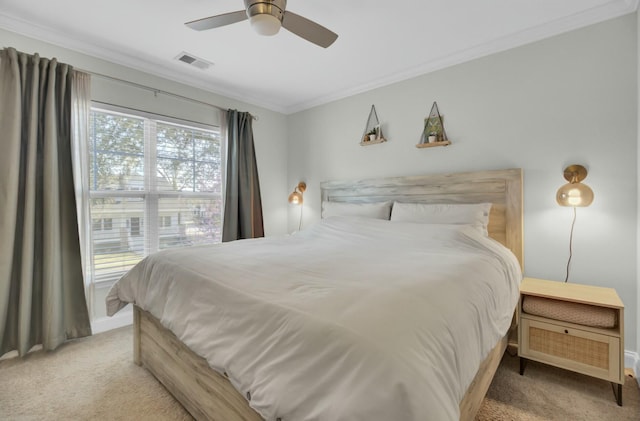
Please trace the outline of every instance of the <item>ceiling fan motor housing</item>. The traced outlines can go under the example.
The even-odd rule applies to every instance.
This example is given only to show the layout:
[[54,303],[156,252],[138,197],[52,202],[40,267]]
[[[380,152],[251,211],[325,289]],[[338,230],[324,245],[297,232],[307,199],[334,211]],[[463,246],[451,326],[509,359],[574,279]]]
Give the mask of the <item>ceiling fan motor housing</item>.
[[247,16],[250,18],[257,15],[266,14],[272,15],[280,21],[282,21],[283,16],[286,6],[286,0],[244,0]]

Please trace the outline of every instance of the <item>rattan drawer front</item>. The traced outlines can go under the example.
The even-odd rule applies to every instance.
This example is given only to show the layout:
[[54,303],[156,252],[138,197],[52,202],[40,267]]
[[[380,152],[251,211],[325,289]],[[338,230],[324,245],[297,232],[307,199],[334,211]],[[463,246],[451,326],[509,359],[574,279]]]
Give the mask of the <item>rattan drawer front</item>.
[[555,332],[530,326],[529,331],[529,349],[535,351],[554,356],[575,361],[592,366],[604,369],[609,369],[609,343],[578,337],[571,334]]
[[619,381],[620,365],[620,338],[604,335],[565,326],[561,324],[547,323],[529,319],[523,316],[521,320],[522,338],[522,348],[519,353],[523,357],[565,368],[611,381]]

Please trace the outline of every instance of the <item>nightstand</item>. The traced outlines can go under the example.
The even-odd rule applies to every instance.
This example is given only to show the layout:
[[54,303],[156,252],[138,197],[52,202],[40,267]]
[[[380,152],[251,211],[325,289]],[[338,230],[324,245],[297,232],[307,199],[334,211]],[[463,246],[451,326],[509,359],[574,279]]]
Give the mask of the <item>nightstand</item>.
[[529,278],[525,278],[521,284],[518,308],[519,327],[518,334],[518,354],[520,358],[520,375],[524,373],[526,360],[533,360],[609,381],[614,385],[614,392],[618,405],[622,406],[622,386],[624,380],[624,306],[615,289]]

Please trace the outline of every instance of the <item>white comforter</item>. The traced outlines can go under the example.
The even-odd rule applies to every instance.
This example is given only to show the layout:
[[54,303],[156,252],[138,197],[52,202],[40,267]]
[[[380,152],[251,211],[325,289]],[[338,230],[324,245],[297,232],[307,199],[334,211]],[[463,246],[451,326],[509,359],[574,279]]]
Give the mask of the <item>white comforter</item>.
[[367,420],[450,420],[459,419],[459,403],[483,359],[509,327],[517,299],[521,272],[516,258],[507,249],[470,227],[415,224],[369,219],[330,217],[295,235],[163,251],[145,258],[114,286],[106,299],[109,316],[131,301],[154,315],[192,350],[205,358],[216,371],[226,372],[234,386],[266,420]]

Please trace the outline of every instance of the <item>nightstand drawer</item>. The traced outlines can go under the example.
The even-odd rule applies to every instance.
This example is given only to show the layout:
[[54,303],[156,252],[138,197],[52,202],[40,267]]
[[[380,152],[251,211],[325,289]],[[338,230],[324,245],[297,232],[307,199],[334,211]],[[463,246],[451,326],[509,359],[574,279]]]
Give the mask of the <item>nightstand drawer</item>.
[[620,337],[610,336],[563,325],[561,321],[556,324],[532,320],[521,314],[521,347],[519,351],[520,356],[553,365],[614,382],[620,382]]

